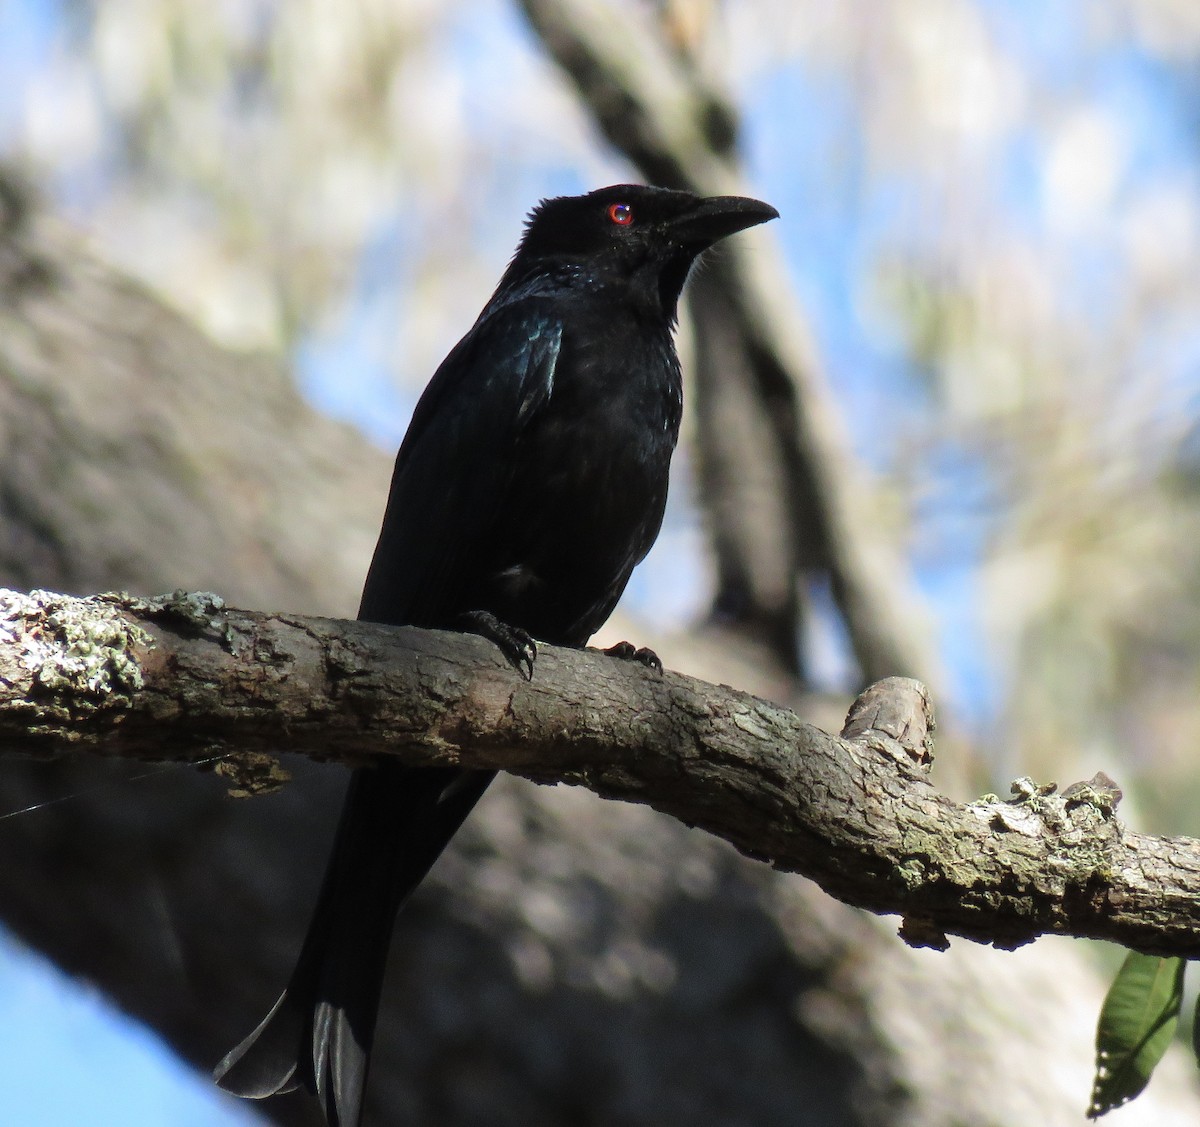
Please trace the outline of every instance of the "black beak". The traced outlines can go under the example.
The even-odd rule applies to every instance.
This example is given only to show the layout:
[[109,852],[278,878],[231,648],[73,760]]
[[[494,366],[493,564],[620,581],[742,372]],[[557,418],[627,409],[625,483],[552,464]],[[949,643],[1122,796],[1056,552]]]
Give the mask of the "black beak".
[[776,218],[779,214],[775,208],[759,200],[736,196],[719,196],[700,199],[695,206],[670,221],[668,227],[672,237],[685,244],[708,246],[732,234]]

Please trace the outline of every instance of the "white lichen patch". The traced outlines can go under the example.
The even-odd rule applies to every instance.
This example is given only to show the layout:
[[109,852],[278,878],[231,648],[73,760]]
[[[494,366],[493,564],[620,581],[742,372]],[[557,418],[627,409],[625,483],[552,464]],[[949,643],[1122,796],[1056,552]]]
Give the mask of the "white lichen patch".
[[155,617],[167,617],[173,620],[187,623],[198,629],[221,629],[223,624],[219,613],[225,609],[225,603],[221,596],[211,592],[190,592],[183,590],[177,590],[168,595],[160,595],[147,598],[132,596],[123,593],[118,597],[122,603],[136,612]]
[[32,673],[35,686],[57,692],[86,693],[100,697],[141,688],[143,674],[131,653],[132,647],[150,645],[151,637],[135,623],[127,621],[113,603],[102,598],[76,598],[39,590],[26,594],[0,588],[0,644],[17,647],[17,663]]

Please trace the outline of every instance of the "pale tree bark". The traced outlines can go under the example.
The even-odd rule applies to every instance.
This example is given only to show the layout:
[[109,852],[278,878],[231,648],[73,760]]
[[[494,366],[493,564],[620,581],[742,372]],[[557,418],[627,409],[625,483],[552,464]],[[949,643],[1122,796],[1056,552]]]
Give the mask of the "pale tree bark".
[[[944,954],[910,949],[895,938],[895,923],[846,909],[804,881],[742,858],[726,844],[640,806],[602,801],[579,788],[542,788],[502,777],[399,921],[372,1085],[372,1114],[378,1122],[821,1124],[1077,1123],[1089,1086],[1091,1029],[1102,986],[1073,949],[1042,942],[1011,955],[957,942]],[[344,615],[352,611],[386,491],[389,459],[307,409],[269,362],[222,353],[156,301],[91,258],[76,240],[10,193],[0,234],[0,499],[0,584],[73,590],[214,588],[242,606]],[[0,766],[0,811],[56,803],[0,822],[0,913],[17,934],[163,1034],[183,1056],[207,1070],[277,994],[295,956],[328,846],[344,771],[289,758],[295,780],[269,796],[234,803],[221,777],[180,767],[131,784],[145,764],[118,770],[83,757],[22,764],[7,756]],[[786,683],[705,636],[652,639],[669,665],[783,699]],[[1197,1109],[1186,1068],[1175,1061],[1126,1114],[1128,1123],[1194,1122]],[[280,1123],[312,1122],[311,1105],[284,1101],[261,1109]],[[824,702],[787,695],[813,716]]]

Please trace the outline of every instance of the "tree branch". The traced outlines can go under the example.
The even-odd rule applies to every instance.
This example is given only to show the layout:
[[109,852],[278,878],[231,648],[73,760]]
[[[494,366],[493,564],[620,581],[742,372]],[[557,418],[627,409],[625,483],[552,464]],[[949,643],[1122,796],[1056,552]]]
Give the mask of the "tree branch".
[[[508,667],[488,643],[472,636],[228,609],[215,596],[178,594],[150,600],[111,595],[82,599],[46,593],[0,592],[0,740],[9,751],[46,755],[69,751],[149,759],[207,760],[282,750],[354,764],[387,754],[412,764],[506,770],[538,781],[580,784],[603,796],[644,803],[726,839],[746,853],[811,878],[840,900],[877,912],[902,913],[904,938],[917,945],[944,947],[946,932],[1009,948],[1047,933],[1106,939],[1149,952],[1200,955],[1200,841],[1131,834],[1113,815],[1120,793],[1103,775],[1063,792],[1019,779],[1013,801],[953,802],[929,783],[931,715],[923,685],[901,677],[878,682],[856,700],[840,738],[825,734],[781,707],[730,689],[670,673],[659,675],[598,653],[543,647],[530,683]],[[254,790],[261,766],[252,761],[249,782]]]

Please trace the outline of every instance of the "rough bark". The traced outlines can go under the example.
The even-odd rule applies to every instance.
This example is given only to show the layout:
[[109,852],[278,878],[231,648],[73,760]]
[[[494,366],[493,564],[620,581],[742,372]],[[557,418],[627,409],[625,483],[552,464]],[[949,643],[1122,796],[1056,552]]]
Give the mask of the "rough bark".
[[41,592],[33,596],[0,591],[0,740],[13,752],[52,754],[66,750],[153,760],[221,761],[245,792],[276,784],[267,759],[284,733],[291,752],[353,764],[384,754],[411,765],[503,770],[542,782],[580,784],[604,797],[639,802],[727,840],[747,855],[806,876],[849,905],[906,916],[902,935],[916,946],[948,947],[947,932],[1011,949],[1046,933],[1103,939],[1165,955],[1200,956],[1200,841],[1134,834],[1114,817],[1121,791],[1102,775],[1064,790],[1018,780],[1015,799],[957,803],[935,791],[926,775],[932,759],[932,711],[923,685],[901,677],[878,682],[857,698],[839,740],[760,698],[676,674],[660,674],[597,652],[544,647],[528,682],[479,639],[422,630],[230,610],[212,596],[77,599]]

